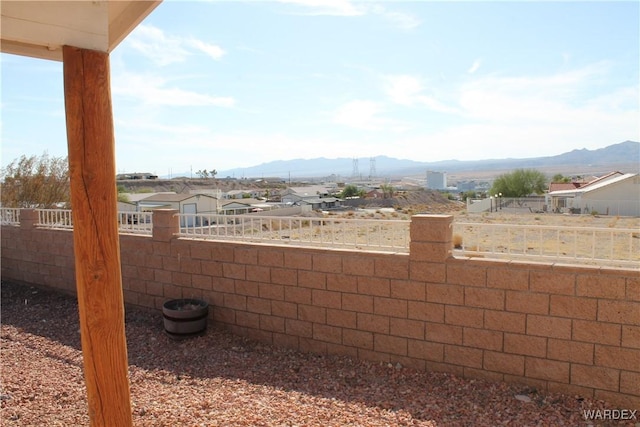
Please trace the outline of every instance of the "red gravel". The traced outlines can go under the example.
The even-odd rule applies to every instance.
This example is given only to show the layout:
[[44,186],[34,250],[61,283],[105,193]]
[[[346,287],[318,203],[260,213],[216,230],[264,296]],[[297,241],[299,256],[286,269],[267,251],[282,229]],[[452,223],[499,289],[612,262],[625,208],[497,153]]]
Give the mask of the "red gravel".
[[[348,358],[312,355],[267,346],[210,328],[205,336],[182,341],[171,340],[163,333],[161,313],[128,306],[126,320],[134,426],[483,426],[560,426],[623,425],[586,422],[582,410],[608,408],[604,402],[556,394],[540,393],[530,388],[476,380],[465,380],[449,374],[418,372],[398,366],[354,361]],[[4,426],[72,426],[89,424],[83,376],[76,300],[72,297],[46,290],[2,282],[2,294],[0,424]]]

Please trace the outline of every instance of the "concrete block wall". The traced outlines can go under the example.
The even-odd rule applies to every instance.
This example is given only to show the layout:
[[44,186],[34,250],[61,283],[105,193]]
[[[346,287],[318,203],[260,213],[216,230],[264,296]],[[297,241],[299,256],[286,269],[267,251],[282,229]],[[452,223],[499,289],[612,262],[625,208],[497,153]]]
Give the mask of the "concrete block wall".
[[2,226],[0,231],[1,247],[1,263],[2,279],[8,279],[56,288],[69,293],[75,293],[75,274],[73,244],[73,232],[68,230],[37,229],[38,215],[36,211],[25,209],[20,214],[21,221],[20,226]]
[[[121,235],[121,255],[125,300],[129,303],[159,309],[167,299],[194,297],[206,299],[213,307],[211,314],[215,324],[235,333],[271,344],[322,354],[341,354],[368,360],[397,363],[420,370],[447,371],[461,376],[526,384],[540,389],[603,399],[626,409],[640,409],[640,273],[630,270],[480,259],[460,259],[451,257],[451,216],[419,215],[412,217],[410,254],[379,253],[205,241],[175,238],[179,223],[174,211],[155,212],[153,237]],[[73,283],[73,257],[71,232],[34,229],[26,220],[20,227],[2,227],[2,277],[66,289]]]

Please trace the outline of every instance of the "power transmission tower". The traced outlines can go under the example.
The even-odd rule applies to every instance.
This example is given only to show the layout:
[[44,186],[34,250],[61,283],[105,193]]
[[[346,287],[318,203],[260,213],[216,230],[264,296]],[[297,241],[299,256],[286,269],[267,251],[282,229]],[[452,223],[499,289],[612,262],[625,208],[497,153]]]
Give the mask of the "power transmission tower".
[[357,158],[353,158],[353,166],[352,175],[354,178],[358,178],[359,176],[359,171],[358,160]]
[[371,157],[369,161],[370,166],[369,177],[371,179],[375,177],[376,175],[376,161],[375,157]]

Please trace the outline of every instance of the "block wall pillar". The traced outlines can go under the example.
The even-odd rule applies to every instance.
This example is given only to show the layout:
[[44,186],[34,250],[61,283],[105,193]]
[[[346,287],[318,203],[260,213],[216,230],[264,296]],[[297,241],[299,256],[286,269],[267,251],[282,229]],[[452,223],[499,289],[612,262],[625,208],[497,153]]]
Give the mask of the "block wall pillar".
[[167,242],[172,240],[179,231],[179,222],[178,211],[174,209],[158,209],[153,211],[153,228],[152,232],[153,240]]
[[410,228],[410,259],[413,261],[419,261],[442,262],[452,256],[453,220],[453,216],[449,215],[422,214],[412,216]]
[[30,230],[37,227],[39,221],[38,216],[38,212],[34,209],[21,209],[20,214],[20,227],[26,230]]

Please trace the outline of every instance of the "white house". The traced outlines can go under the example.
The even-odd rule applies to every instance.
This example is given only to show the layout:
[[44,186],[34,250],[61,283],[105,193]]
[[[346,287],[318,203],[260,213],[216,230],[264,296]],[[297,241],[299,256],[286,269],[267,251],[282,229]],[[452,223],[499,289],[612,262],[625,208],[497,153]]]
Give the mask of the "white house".
[[158,193],[137,201],[138,211],[151,211],[157,209],[175,209],[182,213],[192,214],[201,213],[216,213],[218,208],[218,200],[212,196],[204,194],[166,193]]
[[267,204],[263,201],[251,198],[244,198],[236,200],[234,199],[220,201],[219,213],[227,215],[240,215],[255,212],[259,212],[272,209],[273,205]]
[[640,175],[636,173],[629,173],[613,172],[602,177],[593,180],[575,189],[571,189],[552,191],[547,194],[547,204],[553,212],[590,213],[596,213],[604,215],[640,216]]
[[307,186],[303,187],[290,187],[282,193],[282,202],[286,204],[292,204],[298,206],[309,207],[313,210],[320,210],[336,208],[342,205],[341,204],[342,200],[333,196],[335,188],[323,186]]
[[223,194],[221,198],[228,199],[242,199],[251,198],[255,199],[265,194],[265,190],[254,189],[252,190],[231,190]]
[[303,187],[290,187],[281,193],[281,199],[283,203],[299,203],[305,200],[316,200],[320,198],[326,198],[334,195],[334,190],[325,186],[305,186]]

